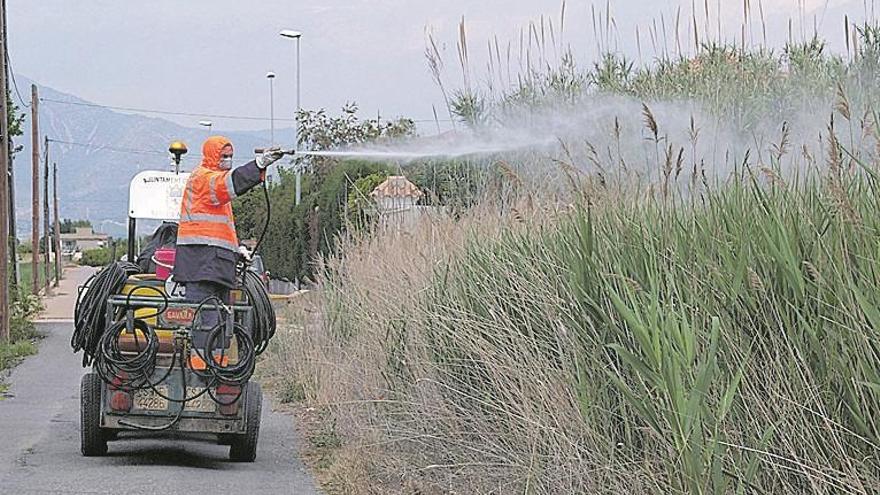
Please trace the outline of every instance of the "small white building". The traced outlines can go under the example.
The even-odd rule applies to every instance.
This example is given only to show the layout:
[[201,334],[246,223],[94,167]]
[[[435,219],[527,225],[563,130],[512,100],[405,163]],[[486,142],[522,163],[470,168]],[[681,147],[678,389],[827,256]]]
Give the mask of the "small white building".
[[62,253],[66,255],[70,255],[74,253],[108,246],[110,238],[108,235],[94,232],[91,227],[77,227],[75,233],[61,234]]
[[376,203],[377,210],[379,214],[381,227],[402,230],[408,230],[414,226],[425,209],[417,204],[424,193],[404,176],[389,176],[386,180],[374,189],[370,194]]

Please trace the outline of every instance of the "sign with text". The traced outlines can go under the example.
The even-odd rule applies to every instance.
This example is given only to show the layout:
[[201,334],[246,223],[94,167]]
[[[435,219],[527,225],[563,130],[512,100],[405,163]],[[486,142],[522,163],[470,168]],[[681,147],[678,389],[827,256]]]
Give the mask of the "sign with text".
[[130,184],[129,211],[129,218],[163,220],[179,220],[180,211],[183,194],[190,174],[159,171],[145,171],[136,175]]

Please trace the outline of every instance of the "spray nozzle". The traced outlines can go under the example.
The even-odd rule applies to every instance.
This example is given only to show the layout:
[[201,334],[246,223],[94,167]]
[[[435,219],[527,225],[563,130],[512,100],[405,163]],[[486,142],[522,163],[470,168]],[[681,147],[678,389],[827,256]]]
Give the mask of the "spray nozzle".
[[[294,155],[296,154],[296,150],[294,149],[283,149],[281,150],[284,155]],[[255,154],[262,154],[268,150],[265,148],[255,148],[254,151]]]

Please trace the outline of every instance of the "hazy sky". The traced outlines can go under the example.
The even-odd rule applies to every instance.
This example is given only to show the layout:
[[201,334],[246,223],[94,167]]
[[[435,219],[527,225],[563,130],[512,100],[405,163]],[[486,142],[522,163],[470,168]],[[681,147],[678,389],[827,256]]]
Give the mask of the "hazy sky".
[[[419,119],[432,119],[432,104],[442,109],[442,99],[425,63],[425,30],[430,28],[443,46],[451,87],[460,81],[455,43],[460,18],[466,18],[474,78],[485,74],[486,42],[496,35],[503,47],[508,41],[517,46],[522,29],[543,16],[553,20],[558,35],[561,0],[286,0],[76,0],[7,0],[11,56],[14,70],[41,83],[101,104],[223,114],[269,116],[267,70],[276,72],[276,116],[290,116],[294,108],[294,42],[278,37],[281,28],[294,28],[305,33],[302,43],[302,82],[304,107],[338,109],[345,101],[357,101],[365,112],[391,117],[401,115]],[[844,12],[857,21],[871,15],[872,0],[749,0],[752,9],[751,38],[758,42],[763,38],[759,9],[763,7],[769,44],[779,46],[788,36],[790,18],[795,34],[817,28],[838,50],[843,50]],[[649,31],[655,22],[661,37],[665,24],[670,51],[675,49],[674,25],[677,9],[681,8],[679,34],[683,46],[692,41],[691,0],[614,0],[610,2],[615,27],[610,43],[627,54],[637,57],[636,29],[639,25],[643,60],[655,54]],[[591,13],[592,1],[567,1],[563,39],[585,64],[593,60],[597,51]],[[717,37],[719,8],[724,38],[740,37],[743,20],[743,1],[709,0],[709,31]],[[267,128],[269,124],[215,119],[215,129]],[[705,37],[704,0],[697,0],[697,27]],[[198,117],[180,117],[175,121],[195,127]],[[607,2],[600,1],[595,7],[603,11]]]

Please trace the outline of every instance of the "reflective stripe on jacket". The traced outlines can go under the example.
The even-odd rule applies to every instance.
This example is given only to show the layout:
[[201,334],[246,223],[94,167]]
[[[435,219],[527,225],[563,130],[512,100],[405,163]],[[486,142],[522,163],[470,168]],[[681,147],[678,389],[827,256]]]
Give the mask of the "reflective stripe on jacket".
[[177,245],[202,245],[213,246],[236,252],[238,248],[238,239],[236,233],[231,202],[236,196],[231,170],[219,170],[220,156],[224,147],[231,144],[227,138],[215,136],[208,139],[203,146],[203,159],[201,165],[194,170],[188,181],[183,197],[177,241]]

